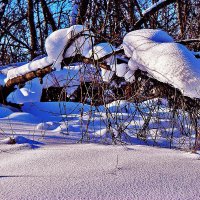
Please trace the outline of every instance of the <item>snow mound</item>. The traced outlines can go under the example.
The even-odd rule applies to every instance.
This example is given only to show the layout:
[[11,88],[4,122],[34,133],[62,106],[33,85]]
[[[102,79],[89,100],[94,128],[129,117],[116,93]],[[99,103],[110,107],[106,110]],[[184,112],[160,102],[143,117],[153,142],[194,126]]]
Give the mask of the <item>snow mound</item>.
[[3,150],[7,152],[20,150],[31,149],[39,148],[39,147],[44,144],[43,143],[30,139],[27,138],[23,136],[13,136],[15,137],[10,137],[0,140],[1,150],[3,146]]
[[41,120],[37,117],[29,113],[16,112],[14,113],[13,113],[9,115],[6,117],[4,117],[4,119],[15,120],[13,121],[18,121],[26,123],[34,123],[32,124],[37,123],[39,123]]
[[59,125],[60,127],[60,124],[55,122],[49,121],[51,122],[47,122],[39,123],[36,128],[38,130],[54,130],[58,128]]
[[198,89],[200,84],[200,62],[187,48],[180,44],[174,43],[174,40],[165,32],[161,30],[145,29],[129,32],[124,38],[123,43],[124,49],[127,56],[131,58],[131,62],[128,63],[130,68],[133,72],[137,69],[140,69],[147,72],[156,79],[162,82],[170,84],[177,88],[186,96],[193,98],[200,98],[200,90]]
[[64,102],[36,102],[34,103],[25,103],[22,108],[23,112],[31,113],[32,115],[36,116],[40,116],[40,118],[44,121],[48,122],[49,121],[59,121],[63,119],[65,119],[66,115],[71,114],[79,114],[82,109],[83,109],[83,112],[87,112],[91,109],[90,105],[83,105],[82,103]]
[[9,108],[3,107],[0,106],[0,118],[3,118],[8,116],[13,113]]
[[20,104],[22,104],[26,102],[36,102],[40,101],[40,100],[42,93],[42,85],[40,83],[38,78],[36,78],[31,81],[27,82],[23,88],[17,88],[16,90],[9,94],[8,98],[7,96],[7,101],[10,102]]

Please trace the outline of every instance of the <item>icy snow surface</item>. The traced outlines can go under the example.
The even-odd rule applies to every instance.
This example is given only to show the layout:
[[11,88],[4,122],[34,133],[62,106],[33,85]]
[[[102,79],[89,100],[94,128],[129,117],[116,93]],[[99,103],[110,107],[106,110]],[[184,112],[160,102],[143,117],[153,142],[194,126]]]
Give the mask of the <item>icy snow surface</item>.
[[174,43],[173,39],[169,35],[163,31],[159,30],[147,29],[143,29],[128,33],[124,38],[123,44],[126,55],[130,57],[129,66],[133,71],[138,68],[142,70],[147,72],[156,79],[162,82],[168,83],[181,90],[185,96],[200,98],[200,91],[199,87],[200,83],[200,60],[196,59],[192,53],[184,46],[180,44]]

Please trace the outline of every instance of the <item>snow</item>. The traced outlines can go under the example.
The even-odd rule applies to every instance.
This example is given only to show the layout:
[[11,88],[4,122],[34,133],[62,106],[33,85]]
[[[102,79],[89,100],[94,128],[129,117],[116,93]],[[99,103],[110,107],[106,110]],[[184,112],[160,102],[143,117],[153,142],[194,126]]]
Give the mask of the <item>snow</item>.
[[23,65],[27,64],[27,62],[20,62],[16,63],[11,63],[7,65],[3,66],[0,66],[0,74],[4,74],[6,76],[9,70],[15,68],[19,67]]
[[[101,69],[101,74],[103,81],[110,82],[114,74],[120,77],[124,77],[127,82],[134,82],[135,79],[134,74],[137,69],[148,72],[149,75],[162,82],[170,84],[177,88],[186,96],[193,98],[200,98],[200,92],[198,88],[200,82],[200,76],[199,78],[200,70],[200,61],[194,57],[193,53],[188,50],[187,48],[180,44],[174,43],[174,39],[165,32],[161,30],[145,29],[129,32],[124,38],[123,43],[125,54],[129,57],[128,66],[125,64],[116,64],[116,58],[112,55],[105,60],[106,63],[111,66],[111,71],[103,69]],[[53,68],[59,71],[61,67],[61,63],[64,58],[70,57],[79,54],[89,58],[93,58],[97,60],[116,51],[115,47],[108,43],[101,43],[93,46],[94,41],[92,32],[88,31],[83,25],[74,25],[69,28],[57,30],[50,35],[46,40],[45,46],[48,56],[31,62],[19,67],[8,70],[7,77],[3,82],[4,77],[1,73],[0,82],[1,86],[7,81],[17,76],[23,75],[27,73],[53,64]],[[36,92],[27,85],[24,88],[18,89],[7,99],[13,103],[12,97],[19,99],[19,103],[30,102],[37,102],[40,96],[41,90],[36,98],[34,95]],[[70,85],[66,89],[69,97],[76,89],[79,81],[77,78],[71,78],[71,74],[73,74],[73,68],[71,73],[69,71]],[[64,50],[69,40],[81,32],[86,35],[83,35],[76,39],[64,53]],[[61,86],[66,79],[65,77],[65,72],[59,72],[60,75],[55,75],[62,77]],[[93,66],[86,65],[86,68],[92,68]],[[163,2],[160,0],[156,5]],[[83,74],[83,70],[79,72]],[[59,86],[58,81],[55,82]],[[38,86],[38,90],[42,88]]]
[[15,141],[10,137],[0,140],[0,145],[5,144],[11,144]]
[[199,188],[199,169],[200,165],[197,159],[189,156],[185,153],[171,150],[140,146],[105,146],[93,144],[75,144],[73,145],[56,145],[48,146],[30,151],[29,149],[13,150],[12,153],[1,152],[0,157],[0,168],[1,186],[0,197],[2,200],[11,199],[84,199],[139,199],[143,200],[158,199],[200,199]]
[[111,70],[115,72],[118,77],[124,77],[124,75],[128,72],[129,68],[127,64],[123,63],[124,64],[117,64],[111,65]]
[[13,113],[10,109],[1,105],[0,106],[0,111],[1,115],[0,113],[0,118],[6,117],[7,116]]
[[36,116],[40,116],[41,119],[45,121],[57,121],[61,120],[70,114],[76,114],[80,113],[80,111],[82,108],[84,112],[88,112],[90,110],[90,106],[88,105],[83,105],[82,103],[64,102],[34,102],[36,103],[27,102],[26,104],[25,102],[22,108],[23,112],[31,113],[32,114]]
[[[48,55],[49,58],[53,60],[54,64],[53,64],[56,69],[60,71],[61,65],[61,61],[62,63],[63,58],[71,57],[77,54],[84,55],[91,49],[93,41],[92,37],[92,33],[85,28],[84,26],[80,25],[74,25],[69,28],[57,30],[47,37],[45,44],[46,51]],[[64,52],[65,48],[69,40],[81,32],[83,32],[83,34],[87,34],[85,36],[81,36],[74,41],[70,46],[65,53],[64,55]]]
[[[109,43],[100,43],[96,45],[92,48],[90,50],[85,56],[89,58],[94,57],[95,60],[98,60],[105,56],[109,54],[114,53],[114,52],[116,49],[114,46]],[[114,64],[115,59],[114,56],[110,56],[109,58],[105,59],[105,62],[110,65],[113,64]]]
[[55,130],[57,127],[58,129],[59,123],[54,122],[50,121],[51,122],[47,122],[39,123],[36,128],[38,130]]
[[[0,85],[4,85],[5,81],[24,74],[52,64],[57,70],[43,77],[43,81],[41,85],[38,78],[28,81],[23,88],[16,87],[15,91],[8,96],[7,101],[14,103],[23,104],[20,109],[15,109],[9,106],[0,105],[0,199],[93,199],[200,199],[199,182],[200,178],[199,171],[199,162],[200,156],[199,151],[194,154],[162,148],[146,146],[147,144],[163,147],[183,148],[193,145],[195,133],[187,114],[180,110],[176,111],[178,121],[175,123],[166,99],[154,99],[138,103],[129,102],[125,100],[119,100],[99,106],[70,102],[40,102],[42,89],[50,87],[65,87],[68,96],[74,92],[83,80],[92,81],[97,70],[92,64],[84,65],[77,63],[72,66],[66,66],[60,72],[60,64],[63,57],[69,57],[79,54],[97,60],[116,51],[115,47],[108,43],[96,44],[92,50],[93,38],[87,36],[87,34],[93,35],[84,26],[78,25],[69,28],[56,31],[47,38],[46,43],[47,56],[32,61],[21,66],[10,66],[0,71]],[[163,31],[159,30],[144,29],[131,32],[126,35],[123,42],[125,53],[129,58],[128,64],[117,64],[114,55],[104,61],[111,66],[111,71],[101,68],[101,75],[94,80],[110,82],[114,73],[120,77],[124,77],[127,82],[135,82],[134,72],[138,69],[148,72],[149,75],[163,82],[171,84],[179,89],[187,96],[199,98],[198,88],[200,83],[199,72],[200,61],[195,58],[193,53],[183,46],[174,42],[173,38]],[[145,138],[145,142],[137,138],[149,115],[151,116]],[[64,55],[64,49],[72,37],[83,31],[85,35],[74,41]],[[113,93],[107,88],[104,92],[106,99]],[[173,142],[170,139],[173,133]],[[76,144],[81,141],[85,144]],[[164,2],[160,1],[155,4]],[[113,143],[119,144],[114,146]]]
[[37,117],[29,113],[21,112],[15,112],[13,113],[12,113],[1,119],[6,119],[10,120],[10,122],[14,120],[15,121],[23,122],[28,123],[36,124],[40,121],[42,120]]
[[130,68],[134,71],[137,68],[147,72],[156,79],[162,82],[168,83],[172,85],[176,88],[180,89],[183,94],[192,98],[200,98],[199,84],[200,86],[200,61],[194,57],[194,55],[185,47],[183,45],[174,43],[172,38],[165,32],[160,30],[147,29],[143,29],[128,33],[124,38],[123,45],[127,56],[131,57],[131,61],[128,63]]
[[27,82],[23,88],[17,88],[14,92],[10,93],[8,97],[7,96],[7,101],[10,102],[20,104],[22,104],[26,102],[39,102],[42,94],[42,87],[40,83],[38,78],[36,78],[29,82]]
[[4,86],[5,83],[4,80],[6,77],[5,75],[0,73],[0,86]]
[[194,55],[200,57],[200,51],[198,52],[191,51]]
[[65,87],[66,91],[68,95],[72,94],[77,88],[80,84],[80,74],[79,70],[83,67],[78,65],[77,65],[75,66],[70,66],[66,67],[61,71],[55,71],[50,73],[43,77],[43,83],[41,84],[39,79],[37,78],[34,79],[26,83],[24,87],[20,88],[16,87],[18,88],[13,92],[11,92],[7,98],[7,101],[13,103],[23,104],[26,102],[39,102],[41,98],[42,93],[42,89],[52,87]]
[[[81,79],[83,80],[81,81],[89,82],[94,80],[94,76],[95,76],[97,81],[98,79],[99,78],[95,75],[97,69],[90,65],[85,66],[81,65],[75,65],[73,66],[66,66],[60,71],[54,71],[49,74],[45,75],[43,78],[43,83],[41,84],[39,79],[37,78],[34,79],[26,83],[24,87],[20,88],[17,87],[16,90],[9,94],[8,98],[7,96],[7,101],[12,103],[23,104],[26,102],[39,102],[41,98],[42,93],[42,89],[43,89],[51,87],[64,87],[66,92],[67,92],[67,96],[69,96],[74,93],[74,92],[78,87],[80,84]],[[84,76],[82,75],[85,74]],[[100,76],[99,79],[100,81]]]
[[[125,100],[120,100],[101,106],[93,106],[85,104],[70,102],[26,102],[22,107],[22,113],[7,106],[0,106],[0,121],[1,125],[0,134],[0,199],[4,200],[11,199],[83,199],[87,197],[89,199],[147,199],[199,199],[199,164],[200,156],[198,150],[196,154],[191,154],[183,151],[147,146],[147,144],[154,144],[154,137],[157,137],[156,145],[163,147],[167,147],[169,144],[167,133],[171,133],[172,129],[170,118],[171,113],[164,99],[155,99],[141,103],[139,113],[136,105]],[[144,118],[151,112],[152,117],[149,127],[149,132],[145,142],[138,140],[136,136],[138,130],[144,125]],[[179,143],[183,139],[178,130],[179,124],[174,127],[174,147],[179,147]],[[121,145],[112,145],[112,140],[111,133],[115,134],[116,140],[121,130],[124,143],[117,143]],[[151,105],[153,106],[158,100],[162,103],[159,108],[150,110]],[[85,144],[76,144],[81,141]],[[14,140],[16,144],[10,144]],[[111,127],[107,126],[110,121]],[[182,115],[180,112],[179,121]],[[142,111],[143,116],[139,115]],[[160,122],[156,121],[160,118]]]
[[18,76],[21,76],[29,72],[39,70],[37,69],[41,69],[48,66],[52,64],[52,59],[48,57],[44,57],[44,58],[37,60],[35,60],[31,62],[21,66],[8,70],[7,74],[7,78],[5,79],[5,83],[6,82],[10,79],[14,78]]
[[103,81],[106,82],[110,82],[114,74],[115,73],[109,70],[101,69],[101,76]]
[[[84,26],[80,25],[74,25],[69,28],[57,30],[48,36],[45,42],[45,46],[46,50],[48,56],[37,60],[33,60],[33,61],[24,65],[8,70],[7,74],[7,78],[5,80],[6,83],[9,80],[18,76],[21,76],[29,72],[35,71],[39,69],[41,69],[50,65],[58,71],[61,69],[61,63],[64,57],[65,58],[70,57],[75,55],[76,54],[86,55],[91,48],[94,41],[92,32],[87,30]],[[65,53],[65,55],[63,55],[66,46],[70,39],[75,36],[82,31],[83,31],[84,36],[81,36],[76,39],[70,46]]]
[[132,82],[130,83],[134,82],[135,78],[134,73],[134,71],[130,70],[129,71],[125,73],[124,77],[127,82]]

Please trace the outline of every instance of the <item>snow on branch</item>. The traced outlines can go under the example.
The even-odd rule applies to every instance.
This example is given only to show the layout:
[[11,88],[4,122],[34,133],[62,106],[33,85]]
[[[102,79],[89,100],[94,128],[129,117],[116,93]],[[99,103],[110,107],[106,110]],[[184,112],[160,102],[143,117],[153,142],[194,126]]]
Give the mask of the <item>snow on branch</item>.
[[[124,37],[122,49],[117,49],[108,43],[102,43],[94,45],[94,34],[82,26],[78,25],[56,31],[47,38],[45,46],[48,56],[19,67],[9,70],[7,74],[6,83],[3,89],[10,91],[15,85],[24,83],[37,77],[43,78],[47,74],[55,70],[60,71],[61,66],[67,66],[78,62],[84,64],[90,64],[94,67],[100,67],[101,76],[103,81],[110,82],[114,74],[119,77],[132,84],[137,80],[137,70],[145,72],[147,77],[150,77],[165,84],[170,88],[177,88],[184,96],[188,96],[190,98],[200,98],[200,72],[199,68],[200,64],[199,60],[195,58],[194,54],[182,45],[174,42],[173,38],[169,36],[166,32],[160,30],[144,29],[131,32]],[[117,62],[117,56],[124,53],[129,58],[125,63],[119,64]]]
[[166,32],[159,30],[147,29],[143,29],[128,33],[124,38],[123,42],[125,53],[130,59],[128,64],[130,68],[134,71],[138,69],[147,72],[151,76],[160,81],[164,83],[167,83],[180,90],[184,96],[187,96],[191,98],[200,98],[200,61],[194,56],[192,52],[188,50],[185,46],[174,42],[173,38],[169,36]]
[[136,28],[142,27],[140,26],[147,21],[149,16],[161,9],[171,4],[176,2],[176,0],[161,0],[157,2],[152,5],[152,6],[147,9],[142,13],[143,15],[134,25],[135,29]]

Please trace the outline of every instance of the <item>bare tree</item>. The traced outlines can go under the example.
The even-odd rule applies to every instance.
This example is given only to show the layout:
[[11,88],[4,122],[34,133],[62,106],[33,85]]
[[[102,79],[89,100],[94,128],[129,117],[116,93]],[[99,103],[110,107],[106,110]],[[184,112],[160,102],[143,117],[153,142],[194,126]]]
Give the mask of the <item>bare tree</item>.
[[57,27],[54,19],[51,12],[50,11],[45,0],[39,0],[41,1],[41,5],[43,10],[43,12],[45,19],[46,23],[49,23],[50,24],[53,31],[57,30]]
[[31,45],[31,59],[35,58],[37,54],[36,51],[37,53],[37,37],[35,25],[34,18],[34,11],[33,2],[32,0],[28,0],[28,19],[30,31]]

